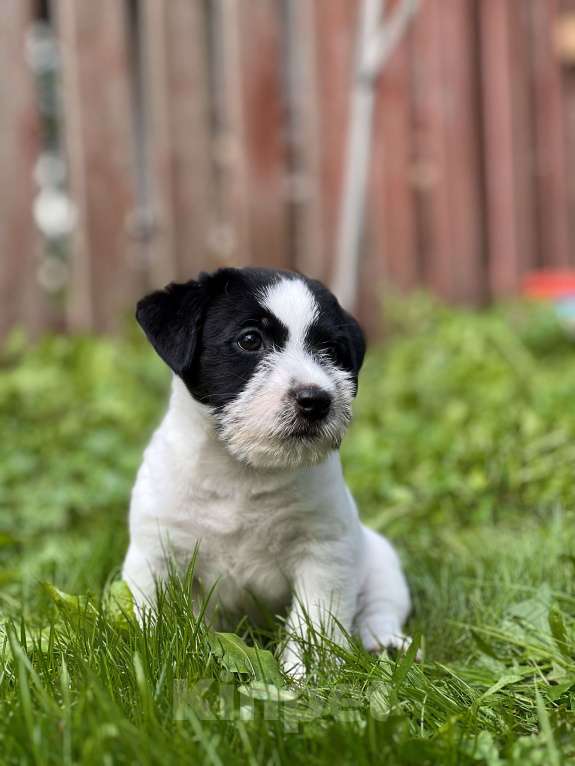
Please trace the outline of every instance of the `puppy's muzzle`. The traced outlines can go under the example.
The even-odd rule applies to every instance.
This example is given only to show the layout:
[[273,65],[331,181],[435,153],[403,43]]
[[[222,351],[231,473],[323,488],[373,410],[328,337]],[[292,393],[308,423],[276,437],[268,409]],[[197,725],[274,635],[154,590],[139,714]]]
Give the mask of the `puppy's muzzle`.
[[295,402],[296,409],[299,417],[308,422],[318,422],[324,420],[328,415],[330,411],[332,403],[332,395],[320,387],[314,385],[310,386],[299,387],[292,390],[291,394]]

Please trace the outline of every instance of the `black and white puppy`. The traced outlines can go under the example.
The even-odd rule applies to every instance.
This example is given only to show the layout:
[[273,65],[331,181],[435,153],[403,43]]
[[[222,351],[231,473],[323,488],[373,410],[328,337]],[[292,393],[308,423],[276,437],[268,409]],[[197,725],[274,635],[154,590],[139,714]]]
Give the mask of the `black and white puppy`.
[[[262,605],[274,613],[288,610],[287,625],[292,634],[304,637],[310,623],[342,642],[342,630],[357,633],[367,650],[376,651],[383,647],[404,648],[409,641],[401,632],[410,608],[409,592],[397,556],[387,540],[360,524],[355,504],[343,478],[338,449],[350,420],[366,344],[360,327],[321,283],[290,272],[248,268],[220,270],[184,284],[173,284],[144,298],[137,306],[137,319],[154,348],[174,373],[169,411],[149,444],[133,490],[130,513],[130,544],[122,572],[141,608],[154,602],[155,584],[167,576],[170,558],[184,568],[198,548],[194,575],[205,590],[215,587],[211,602],[214,619],[244,615],[256,618]],[[297,641],[291,641],[283,652],[284,667],[296,675],[304,673]]]

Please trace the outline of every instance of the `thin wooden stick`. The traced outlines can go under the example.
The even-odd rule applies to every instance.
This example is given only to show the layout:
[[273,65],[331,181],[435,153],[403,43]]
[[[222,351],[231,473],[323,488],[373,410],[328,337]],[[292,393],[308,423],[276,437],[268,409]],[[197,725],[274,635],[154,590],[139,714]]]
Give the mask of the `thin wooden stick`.
[[403,37],[413,16],[416,12],[419,4],[419,0],[404,0],[395,9],[389,19],[371,40],[365,55],[364,68],[364,76],[376,78],[381,72]]
[[364,217],[367,182],[372,145],[373,119],[376,80],[400,41],[418,5],[418,0],[403,0],[393,13],[388,21],[380,22],[384,16],[384,0],[364,0],[359,28],[358,49],[355,80],[351,98],[351,111],[346,153],[346,164],[342,196],[340,224],[337,247],[335,274],[332,287],[344,307],[352,308],[356,298],[359,275],[359,266]]

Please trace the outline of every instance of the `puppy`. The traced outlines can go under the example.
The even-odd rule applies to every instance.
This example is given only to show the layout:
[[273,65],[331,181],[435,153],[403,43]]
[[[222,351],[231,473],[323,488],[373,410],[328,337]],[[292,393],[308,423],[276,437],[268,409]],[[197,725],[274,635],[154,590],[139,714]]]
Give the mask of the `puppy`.
[[174,373],[168,411],[146,450],[132,494],[130,513],[130,543],[122,573],[131,588],[139,609],[153,605],[157,583],[166,578],[171,560],[184,569],[196,551],[195,584],[213,592],[209,603],[210,617],[220,625],[244,615],[258,620],[262,606],[271,613],[286,612],[290,639],[282,658],[285,669],[299,677],[305,672],[298,649],[311,624],[338,643],[354,630],[367,650],[376,652],[385,647],[405,648],[409,641],[401,631],[410,609],[410,596],[396,553],[386,539],[363,526],[343,477],[338,449],[350,420],[365,348],[360,327],[321,283],[290,272],[250,268],[224,269],[149,295],[139,302],[136,317],[155,350]]

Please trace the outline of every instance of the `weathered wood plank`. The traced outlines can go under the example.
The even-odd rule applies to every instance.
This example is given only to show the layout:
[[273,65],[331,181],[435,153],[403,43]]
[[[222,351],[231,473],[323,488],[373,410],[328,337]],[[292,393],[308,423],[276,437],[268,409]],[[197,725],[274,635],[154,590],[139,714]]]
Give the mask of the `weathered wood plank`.
[[513,70],[511,63],[511,27],[514,23],[510,4],[499,0],[484,0],[479,4],[482,74],[482,90],[485,156],[485,176],[487,200],[487,237],[489,253],[489,279],[492,292],[497,297],[509,295],[517,289],[523,270],[523,258],[516,220],[517,194],[514,163]]
[[79,223],[74,240],[70,297],[68,311],[70,324],[73,329],[111,329],[135,296],[133,269],[127,254],[131,251],[128,232],[129,219],[134,210],[133,131],[129,86],[126,19],[124,5],[113,0],[102,0],[98,3],[79,3],[74,0],[53,0],[61,51],[64,94],[64,132],[69,168],[71,194],[78,208]]
[[485,297],[483,258],[483,201],[482,197],[478,86],[479,72],[476,66],[477,46],[473,0],[444,0],[441,4],[441,51],[443,66],[444,124],[446,146],[445,155],[447,163],[447,191],[451,213],[449,220],[451,241],[450,262],[441,264],[438,276],[439,284],[451,282],[446,295],[453,299],[470,305],[482,303]]
[[483,275],[482,204],[478,123],[479,111],[475,95],[478,75],[475,64],[476,46],[471,0],[432,0],[423,4],[415,24],[413,57],[414,87],[414,124],[416,153],[413,174],[419,200],[419,244],[423,260],[423,271],[428,284],[436,293],[448,300],[476,304],[483,301],[485,290]]
[[538,233],[534,184],[533,111],[529,59],[529,6],[520,0],[502,4],[489,1],[480,5],[484,131],[486,167],[487,221],[487,235],[489,246],[489,276],[491,289],[496,298],[515,293],[519,288],[523,274],[537,264]]
[[215,214],[215,226],[212,238],[214,243],[212,248],[218,258],[229,265],[242,266],[250,263],[250,226],[248,204],[248,189],[244,134],[244,113],[241,89],[242,74],[238,65],[240,53],[240,0],[215,0],[210,6],[209,26],[210,30],[210,66],[212,86],[213,144]]
[[[567,146],[566,155],[566,169],[568,202],[569,236],[571,249],[570,258],[571,265],[575,265],[575,68],[565,66],[562,71],[564,115],[564,125]],[[562,42],[561,37],[565,33],[563,25],[570,24],[575,30],[575,0],[561,0],[560,13],[556,21],[555,36],[555,44],[557,52],[561,54],[564,49],[565,41]]]
[[369,197],[369,215],[367,223],[369,243],[369,265],[367,277],[379,288],[385,283],[402,291],[407,291],[416,286],[419,276],[417,257],[415,195],[412,182],[412,162],[413,134],[411,128],[410,76],[410,51],[411,35],[408,35],[393,54],[379,80],[376,106],[372,168]]
[[33,170],[38,150],[38,120],[35,89],[32,73],[25,58],[25,38],[32,16],[33,3],[28,0],[4,0],[0,5],[0,126],[0,251],[0,338],[17,323],[36,331],[41,320],[40,296],[36,280],[38,237],[33,221],[32,208],[34,193]]
[[[411,172],[413,145],[413,134],[411,120],[410,61],[412,36],[409,32],[391,56],[378,80],[374,113],[373,147],[366,205],[365,236],[365,249],[358,295],[364,329],[375,338],[382,331],[382,311],[385,294],[397,290],[405,292],[416,287],[419,276],[416,236],[417,232],[416,201]],[[387,14],[392,12],[398,0],[386,3]]]
[[322,261],[323,243],[321,198],[319,179],[320,157],[320,141],[318,91],[317,31],[313,4],[296,0],[286,0],[284,17],[284,40],[286,68],[286,95],[288,118],[287,142],[289,174],[288,185],[289,222],[290,230],[289,238],[291,247],[290,260],[293,267],[315,278],[322,278],[325,272]]
[[537,203],[540,238],[541,261],[548,266],[564,267],[570,263],[568,190],[567,175],[568,169],[564,114],[565,106],[564,102],[561,63],[554,39],[555,25],[558,18],[559,0],[530,0],[531,16],[534,90],[536,182]]
[[320,145],[319,169],[323,230],[323,245],[321,269],[325,281],[329,282],[332,277],[342,195],[342,186],[354,56],[359,4],[353,0],[315,0],[313,7],[315,12],[316,46],[318,81],[317,90],[319,117]]
[[[514,150],[513,156],[515,187],[515,219],[520,252],[519,277],[522,278],[525,272],[537,266],[539,242],[536,190],[536,177],[532,64],[532,49],[530,37],[530,3],[523,0],[511,0],[510,11],[512,22],[509,27],[510,37],[513,136]],[[514,289],[520,288],[520,280]]]
[[148,93],[145,103],[145,117],[148,121],[147,148],[151,179],[151,202],[157,225],[151,257],[151,272],[155,283],[164,283],[174,278],[189,278],[202,269],[217,265],[217,259],[211,259],[210,242],[213,221],[212,172],[212,149],[210,133],[210,106],[208,87],[206,32],[207,28],[203,5],[185,0],[171,0],[167,3],[156,0],[144,0],[142,7],[142,22],[141,35],[143,72]]
[[289,256],[286,195],[286,148],[284,140],[284,107],[282,89],[281,35],[279,5],[273,0],[242,0],[239,5],[238,21],[240,30],[237,49],[242,115],[241,137],[245,163],[246,204],[249,232],[249,258],[255,264],[284,267],[289,266]]
[[156,0],[144,0],[139,4],[135,42],[138,47],[139,53],[135,75],[139,80],[139,98],[136,106],[138,123],[140,131],[138,138],[142,143],[139,159],[141,177],[140,199],[141,213],[147,221],[148,233],[144,255],[146,260],[143,265],[149,286],[157,288],[177,279],[178,273],[174,211],[172,123],[172,110],[169,100],[168,82],[170,74],[168,52],[171,46],[167,33],[167,9],[165,4]]
[[429,286],[445,299],[454,298],[452,266],[456,256],[451,230],[451,221],[453,213],[449,191],[448,160],[447,153],[454,147],[449,147],[446,140],[445,123],[446,96],[442,56],[441,52],[445,42],[442,37],[442,0],[426,0],[422,5],[414,23],[413,33],[414,39],[412,66],[414,152],[413,179],[416,191],[419,220],[419,232],[418,241],[423,267],[423,276]]

